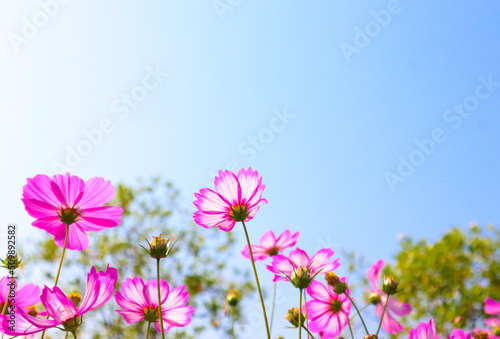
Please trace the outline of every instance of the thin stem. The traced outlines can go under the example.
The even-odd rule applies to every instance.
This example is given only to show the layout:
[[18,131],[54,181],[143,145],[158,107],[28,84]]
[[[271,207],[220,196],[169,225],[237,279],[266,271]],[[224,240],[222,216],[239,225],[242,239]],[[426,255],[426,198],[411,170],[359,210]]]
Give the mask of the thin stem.
[[[371,305],[372,304],[368,304],[366,305],[362,308],[359,310],[362,311],[367,308],[367,307]],[[351,322],[357,315],[357,313],[353,315],[350,319]]]
[[263,314],[265,322],[267,334],[268,339],[271,339],[271,336],[268,323],[266,311],[263,297],[261,289],[255,264],[253,256],[253,253],[250,241],[246,227],[246,226],[243,220],[242,222],[245,233],[248,245],[249,251],[251,257],[251,261],[256,281],[256,284],[258,289],[261,302],[263,311]]
[[74,332],[70,332],[73,334],[74,338],[75,339],[77,339],[76,331],[72,331]]
[[146,339],[150,338],[149,337],[151,322],[150,320],[148,323],[147,334]]
[[390,296],[388,294],[386,300],[384,307],[383,312],[381,316],[380,322],[377,330],[376,335],[378,337],[379,332],[381,328],[382,323],[385,313],[388,302]]
[[231,333],[232,339],[234,339],[235,338],[234,333],[234,308],[232,305],[230,310],[231,318]]
[[[3,306],[3,308],[1,312],[1,315],[4,315],[6,311],[8,303],[8,301],[10,294],[12,290],[13,282],[13,276],[11,276],[11,284],[9,286],[9,293],[7,295],[5,302]],[[3,335],[2,336],[3,338]]]
[[301,332],[303,324],[301,323],[302,313],[301,308],[302,310],[302,294],[303,290],[304,289],[300,288],[300,292],[299,307],[298,327],[299,329],[299,339],[301,339]]
[[[309,325],[307,314],[307,293],[304,293],[304,298],[305,312],[306,326],[308,329]],[[308,335],[308,339],[309,339],[309,334]],[[307,332],[309,333],[309,331]]]
[[160,322],[161,329],[162,339],[165,339],[164,329],[163,324],[163,320],[161,304],[162,304],[161,299],[160,279],[160,258],[157,258],[157,276],[158,294],[158,298]]
[[66,332],[65,339],[67,339],[69,334],[69,332]]
[[307,327],[303,326],[303,327],[307,332],[309,336],[313,339],[315,339],[315,338],[312,334],[308,329]]
[[[67,245],[69,232],[69,228],[70,224],[66,224],[66,232],[64,245],[63,250],[61,254],[58,270],[55,280],[54,286],[57,286],[62,265]],[[42,333],[41,339],[43,339],[45,334],[46,329]],[[50,318],[49,317],[49,315],[47,315],[46,319]],[[73,332],[73,334],[75,337],[76,339],[76,336]]]
[[369,334],[369,332],[363,319],[360,312],[355,303],[353,299],[346,293],[344,293],[349,299],[354,307],[356,308],[357,312],[359,315],[365,330],[366,332],[368,336]]
[[349,320],[348,324],[351,335],[351,338],[354,339],[353,331],[352,330],[351,323]]
[[273,298],[272,307],[271,317],[270,324],[270,331],[272,334],[273,321],[274,317],[275,305],[276,292],[277,282],[274,282]]

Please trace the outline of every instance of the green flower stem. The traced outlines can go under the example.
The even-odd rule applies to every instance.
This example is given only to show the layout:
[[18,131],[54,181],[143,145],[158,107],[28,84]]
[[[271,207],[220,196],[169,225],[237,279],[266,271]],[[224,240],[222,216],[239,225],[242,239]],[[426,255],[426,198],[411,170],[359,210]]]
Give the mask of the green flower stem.
[[231,319],[231,333],[232,339],[235,339],[234,330],[234,308],[232,305],[230,309]]
[[[367,307],[371,305],[372,304],[368,304],[366,305],[359,310],[362,311],[367,308]],[[351,322],[357,315],[357,313],[353,315],[350,320]]]
[[303,324],[301,323],[302,313],[301,311],[302,307],[302,294],[303,290],[304,289],[300,288],[300,292],[299,307],[298,327],[299,329],[299,339],[301,339],[301,332]]
[[378,337],[379,332],[381,328],[382,323],[385,313],[388,302],[390,296],[388,294],[386,300],[384,307],[383,312],[381,316],[380,322],[377,330],[376,335]]
[[346,293],[344,293],[349,299],[359,315],[365,330],[367,335],[369,335],[369,332],[363,319],[360,312],[355,303],[353,299]]
[[73,334],[74,338],[75,339],[77,339],[76,331],[72,331],[71,333]]
[[315,338],[312,334],[308,329],[307,327],[303,326],[303,327],[307,332],[309,336],[313,339],[315,339]]
[[[69,232],[69,228],[70,224],[66,224],[66,232],[64,245],[63,250],[61,254],[58,270],[55,280],[54,286],[57,286],[63,261],[68,240]],[[43,339],[45,334],[46,329],[42,333],[41,339]],[[49,317],[49,315],[47,315],[46,319],[50,318]],[[73,332],[73,334],[75,337],[76,339],[76,336]]]
[[351,338],[354,339],[353,331],[352,330],[351,323],[352,322],[348,321],[348,324],[351,335]]
[[147,334],[146,339],[150,338],[149,337],[151,323],[149,320],[147,330]]
[[[13,282],[13,277],[11,277],[11,283],[9,287],[9,291],[7,295],[6,300],[3,306],[3,308],[1,312],[1,315],[4,315],[6,311],[8,303],[7,301],[8,301],[10,294],[12,290]],[[3,335],[2,336],[3,338]]]
[[162,339],[165,339],[164,329],[163,324],[163,320],[161,304],[161,299],[160,280],[160,258],[157,258],[157,275],[158,295],[158,302],[160,321],[161,331]]
[[[307,314],[307,293],[304,293],[304,300],[305,312],[306,326],[306,328],[307,326],[306,331],[309,326],[309,324]],[[309,331],[307,331],[308,333],[308,339],[309,339]]]
[[274,317],[275,305],[276,292],[277,282],[274,282],[273,298],[272,307],[271,317],[270,324],[270,331],[272,334],[273,321]]
[[250,241],[245,223],[242,221],[243,226],[245,233],[249,249],[249,252],[251,257],[251,261],[256,281],[256,284],[258,289],[261,302],[263,311],[263,314],[265,322],[267,334],[268,339],[271,339],[271,336],[268,323],[266,311],[263,297],[261,289],[255,264],[253,256],[253,253]]

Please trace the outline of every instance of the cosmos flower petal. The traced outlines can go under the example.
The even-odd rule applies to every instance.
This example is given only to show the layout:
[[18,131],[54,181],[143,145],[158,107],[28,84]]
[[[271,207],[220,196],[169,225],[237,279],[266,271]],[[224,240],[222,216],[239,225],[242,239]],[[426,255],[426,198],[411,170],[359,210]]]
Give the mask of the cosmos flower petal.
[[227,201],[223,200],[219,194],[208,188],[204,188],[200,190],[200,193],[195,193],[196,200],[192,203],[200,210],[207,211],[211,211],[220,213],[224,213],[229,210],[231,206]]
[[469,332],[465,332],[464,330],[460,329],[454,329],[450,334],[448,337],[448,339],[471,339],[471,333]]
[[[252,249],[253,255],[255,261],[268,259],[269,255],[268,251],[267,249],[257,245],[252,245]],[[248,249],[248,245],[245,245],[244,248],[241,253],[243,257],[250,260],[251,259],[249,250]]]
[[138,312],[141,313],[143,308],[141,305],[136,302],[132,300],[129,300],[123,296],[120,292],[121,291],[116,291],[115,296],[114,294],[115,300],[120,307],[126,310],[130,310],[134,312]]
[[500,328],[500,320],[499,318],[491,317],[492,318],[488,318],[484,321],[486,325],[495,328]]
[[166,310],[163,314],[163,320],[171,326],[175,326],[180,327],[185,326],[190,323],[192,317],[192,313],[196,310],[191,306],[182,306],[171,309]]
[[60,221],[58,216],[57,215],[38,219],[33,222],[32,225],[45,231],[52,235],[55,235],[61,228],[65,229],[66,225]]
[[288,257],[293,264],[297,267],[308,267],[310,261],[309,257],[306,252],[300,249],[301,248],[296,248],[296,249],[290,252]]
[[[402,326],[398,321],[394,319],[390,312],[389,313],[386,309],[382,323],[382,328],[389,334],[396,334],[405,330]],[[381,317],[383,312],[383,308],[382,304],[378,304],[376,307],[376,312],[379,317]]]
[[60,203],[64,206],[73,206],[79,202],[82,196],[83,192],[85,186],[84,181],[76,176],[72,176],[68,173],[64,174],[66,175],[57,174],[52,178],[51,183],[51,188],[54,194],[58,199]]
[[122,207],[114,206],[103,206],[99,207],[89,208],[81,215],[82,220],[76,221],[80,226],[87,231],[100,231],[106,228],[111,227],[115,227],[121,223],[121,218],[123,211]]
[[277,238],[276,243],[276,247],[283,249],[295,246],[301,232],[297,232],[290,236],[290,232],[291,233],[289,229],[287,229]]
[[318,318],[318,317],[322,317],[327,313],[330,311],[330,305],[331,304],[316,300],[312,300],[307,302],[307,316],[309,320],[314,320]]
[[61,291],[59,287],[55,286],[52,290],[45,286],[42,291],[41,300],[43,305],[48,312],[51,317],[57,322],[61,323],[76,316],[78,312],[72,301]]
[[493,315],[500,314],[500,301],[495,300],[490,298],[488,298],[485,300],[485,304],[484,309],[485,313]]
[[126,323],[127,322],[129,324],[136,323],[140,321],[144,320],[144,316],[141,311],[125,310],[114,310],[117,312],[122,315]]
[[392,312],[398,316],[405,316],[411,313],[412,309],[411,305],[407,303],[403,303],[393,298],[390,298],[388,302],[387,309],[391,310]]
[[128,300],[136,303],[144,308],[148,306],[148,302],[145,297],[144,293],[145,285],[142,279],[136,276],[132,279],[126,277],[126,281],[122,283],[121,287],[121,291],[124,297]]
[[110,182],[105,180],[101,177],[95,177],[86,181],[83,195],[79,204],[80,208],[84,209],[101,206],[107,203],[114,197],[115,193],[115,188]]
[[[77,224],[72,224],[69,228],[69,232],[67,244],[67,248],[71,250],[76,250],[80,251],[88,248],[89,242],[88,238],[83,229]],[[59,228],[55,236],[54,240],[57,245],[64,248],[65,239],[66,235],[66,226]]]
[[436,332],[435,324],[433,319],[431,318],[428,323],[422,322],[418,325],[416,329],[411,329],[409,339],[436,339],[438,338]]
[[240,184],[241,190],[241,203],[248,203],[255,194],[261,183],[259,179],[258,171],[253,171],[251,167],[246,170],[240,169],[237,175],[237,178]]
[[264,233],[260,240],[259,245],[264,248],[269,249],[274,247],[276,242],[276,238],[274,232],[270,229]]
[[369,269],[367,273],[368,280],[369,280],[374,289],[378,290],[379,288],[379,279],[381,271],[382,268],[384,264],[384,260],[380,260],[376,261]]
[[316,281],[312,281],[310,286],[306,289],[307,294],[312,298],[326,303],[329,303],[331,298],[331,294],[329,290],[325,287],[325,285],[315,280]]
[[20,288],[16,289],[15,296],[15,301],[16,299],[15,305],[21,307],[25,307],[37,304],[41,302],[40,298],[41,290],[38,286],[32,283],[28,283]]
[[169,309],[171,309],[185,305],[187,303],[189,296],[189,292],[185,290],[185,285],[182,285],[169,291],[168,296],[162,304],[162,308]]
[[241,188],[237,178],[232,172],[228,171],[219,171],[219,177],[216,177],[214,182],[216,191],[222,196],[233,206],[238,205],[241,200]]
[[[157,281],[154,279],[149,281],[145,284],[144,295],[146,299],[148,305],[155,306],[153,307],[158,307],[159,303],[158,302],[158,288]],[[169,292],[169,286],[166,281],[160,280],[160,286],[161,300],[162,306],[167,299]]]
[[[14,325],[13,325],[9,321],[9,317],[4,316],[0,316],[2,330],[1,328],[0,332],[4,333],[8,335],[15,336],[27,335],[43,331],[44,328],[39,327],[34,325],[24,317],[30,317],[30,315],[25,314],[22,309],[18,308],[16,310],[16,316]],[[49,325],[53,323],[53,320],[49,320],[43,324],[48,325],[46,324],[50,321]],[[14,330],[11,330],[12,326],[14,327]]]

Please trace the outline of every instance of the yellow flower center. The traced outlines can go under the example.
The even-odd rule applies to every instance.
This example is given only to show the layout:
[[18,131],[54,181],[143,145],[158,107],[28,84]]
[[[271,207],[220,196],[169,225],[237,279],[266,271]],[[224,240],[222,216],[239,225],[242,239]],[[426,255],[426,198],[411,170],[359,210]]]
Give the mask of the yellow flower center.
[[159,318],[159,310],[158,308],[148,307],[143,310],[144,319],[149,322],[156,322]]
[[248,210],[246,205],[237,204],[239,205],[232,206],[230,211],[229,212],[229,216],[234,220],[238,222],[239,221],[245,221],[249,214]]
[[79,306],[81,302],[81,295],[77,292],[71,292],[68,296],[68,298],[72,301],[75,306],[75,307],[79,307]]

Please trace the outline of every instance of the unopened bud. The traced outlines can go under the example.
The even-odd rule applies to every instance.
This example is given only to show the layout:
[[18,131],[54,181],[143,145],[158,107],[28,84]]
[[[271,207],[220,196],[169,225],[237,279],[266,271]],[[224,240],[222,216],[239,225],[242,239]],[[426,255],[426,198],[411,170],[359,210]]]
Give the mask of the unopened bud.
[[325,274],[325,279],[328,285],[332,286],[334,289],[339,282],[340,282],[340,278],[333,272],[329,272]]
[[287,311],[287,315],[284,319],[288,321],[289,321],[293,328],[297,328],[299,325],[299,315],[300,317],[300,323],[303,324],[305,323],[305,318],[301,311],[299,313],[299,309],[295,307],[293,307]]
[[368,296],[368,303],[376,305],[380,303],[381,303],[381,296],[376,292],[371,292]]
[[375,334],[370,334],[366,336],[365,335],[364,339],[378,339],[377,335]]
[[171,250],[172,250],[173,244],[171,246],[170,242],[170,238],[166,239],[161,237],[161,232],[158,237],[154,235],[152,240],[149,244],[149,250],[145,248],[152,258],[159,259],[167,257]]
[[391,276],[389,277],[384,277],[382,285],[382,291],[386,293],[388,295],[393,295],[397,293],[398,291],[397,289],[399,281],[398,281]]
[[334,290],[335,293],[339,295],[347,292],[347,286],[345,282],[339,281],[335,287]]
[[18,257],[17,252],[14,256],[10,255],[5,259],[3,260],[0,259],[2,266],[3,267],[9,270],[14,270],[21,266],[22,261],[22,257],[20,260]]
[[229,291],[226,297],[226,299],[228,303],[231,307],[235,307],[238,303],[240,299],[240,294],[237,290],[233,289]]

